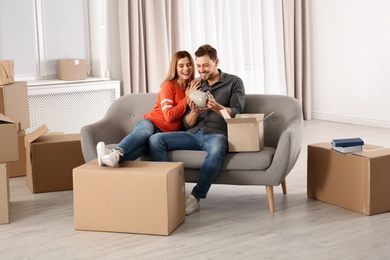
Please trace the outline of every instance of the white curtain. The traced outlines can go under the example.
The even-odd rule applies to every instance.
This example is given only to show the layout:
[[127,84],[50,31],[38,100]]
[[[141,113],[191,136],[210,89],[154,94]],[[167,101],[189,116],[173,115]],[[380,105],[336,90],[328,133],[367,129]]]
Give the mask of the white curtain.
[[224,72],[238,75],[243,79],[247,93],[286,94],[286,87],[283,42],[283,30],[281,1],[271,0],[161,0],[157,1],[147,0],[119,0],[119,22],[121,58],[123,81],[123,93],[157,92],[168,68],[170,59],[177,50],[187,50],[193,55],[199,46],[208,43],[217,49],[220,61],[219,68]]
[[286,89],[284,65],[282,13],[281,1],[265,0],[196,0],[181,0],[179,9],[183,10],[181,16],[181,30],[184,38],[182,42],[184,48],[193,54],[199,46],[208,43],[217,49],[220,61],[219,67],[222,71],[240,76],[244,82],[247,93],[286,94]]

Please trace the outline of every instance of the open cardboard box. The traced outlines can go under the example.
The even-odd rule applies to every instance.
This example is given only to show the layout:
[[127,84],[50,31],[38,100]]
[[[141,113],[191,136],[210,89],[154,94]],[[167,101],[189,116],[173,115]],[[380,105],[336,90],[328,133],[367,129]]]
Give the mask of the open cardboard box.
[[274,111],[265,117],[264,118],[265,114],[237,114],[235,118],[231,118],[225,108],[221,112],[224,118],[227,123],[228,129],[228,138],[229,152],[253,152],[262,150],[264,147],[264,128],[263,123],[268,117],[274,113]]
[[25,136],[26,154],[27,158],[26,167],[26,174],[28,187],[32,193],[33,193],[68,190],[73,190],[73,181],[72,174],[73,168],[81,165],[85,162],[82,153],[80,139],[80,134],[47,133],[48,129],[46,125],[43,125]]

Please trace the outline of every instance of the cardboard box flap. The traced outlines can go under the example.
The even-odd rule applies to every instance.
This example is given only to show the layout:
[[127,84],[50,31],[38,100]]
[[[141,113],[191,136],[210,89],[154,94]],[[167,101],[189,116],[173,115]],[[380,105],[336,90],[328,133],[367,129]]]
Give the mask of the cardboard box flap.
[[238,114],[234,117],[236,118],[231,118],[229,114],[226,109],[224,109],[220,110],[221,113],[227,123],[243,123],[260,122],[265,120],[275,113],[275,111],[272,112],[266,116],[265,115],[264,113],[252,114]]
[[14,121],[13,121],[4,115],[0,113],[0,123],[14,123]]
[[41,136],[48,132],[48,129],[46,125],[44,124],[35,130],[31,133],[27,134],[25,137],[25,144],[27,148],[28,146],[28,145]]
[[355,153],[354,154],[354,155],[369,158],[373,158],[382,157],[388,155],[390,156],[390,148],[379,147],[379,148],[368,149],[367,150],[366,145],[363,146],[363,151]]
[[[345,155],[349,155],[358,156],[369,158],[373,158],[380,157],[387,155],[390,155],[390,148],[386,148],[379,146],[369,144],[365,144],[362,151],[354,153],[349,153]],[[326,149],[331,149],[332,144],[330,143],[332,142],[324,142],[322,143],[311,144],[308,146],[318,147]]]
[[14,61],[12,60],[0,60],[0,85],[5,85],[14,82]]
[[26,169],[27,183],[31,190],[32,186],[33,188],[32,169],[32,163],[30,157],[31,159],[31,148],[30,146],[32,142],[47,132],[48,132],[48,129],[46,125],[42,125],[42,126],[38,128],[31,133],[30,133],[25,136],[26,156],[28,158],[26,161]]

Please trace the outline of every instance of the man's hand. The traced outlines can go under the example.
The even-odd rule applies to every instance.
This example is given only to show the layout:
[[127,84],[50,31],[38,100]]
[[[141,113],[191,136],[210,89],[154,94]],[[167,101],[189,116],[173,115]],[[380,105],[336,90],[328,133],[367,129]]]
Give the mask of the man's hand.
[[207,93],[209,96],[209,98],[207,104],[207,108],[210,109],[211,109],[218,114],[223,117],[223,116],[220,111],[220,110],[224,109],[231,115],[232,110],[228,107],[225,107],[220,104],[217,102],[209,91],[207,91]]

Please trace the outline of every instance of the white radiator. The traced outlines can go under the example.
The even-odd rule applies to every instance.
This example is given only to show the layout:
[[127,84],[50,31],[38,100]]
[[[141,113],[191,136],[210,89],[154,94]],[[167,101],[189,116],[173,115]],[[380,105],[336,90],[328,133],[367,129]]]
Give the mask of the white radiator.
[[79,133],[81,128],[85,125],[98,121],[104,116],[107,110],[114,100],[120,96],[120,81],[107,80],[105,81],[83,82],[76,83],[45,85],[29,85],[28,90],[28,94],[30,114],[30,127],[25,132],[31,132],[40,126],[46,124],[50,132]]

